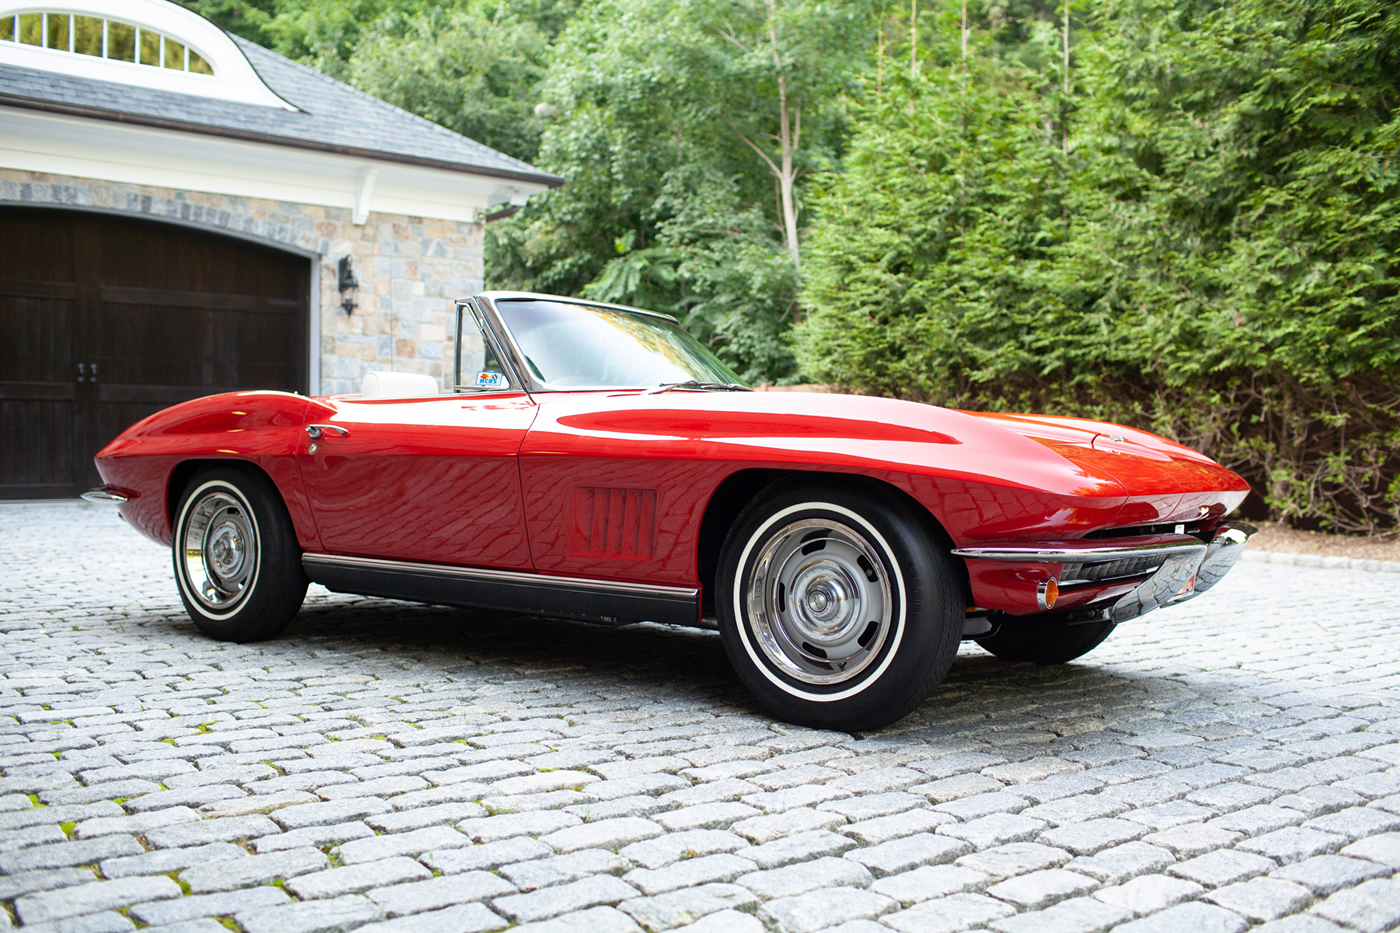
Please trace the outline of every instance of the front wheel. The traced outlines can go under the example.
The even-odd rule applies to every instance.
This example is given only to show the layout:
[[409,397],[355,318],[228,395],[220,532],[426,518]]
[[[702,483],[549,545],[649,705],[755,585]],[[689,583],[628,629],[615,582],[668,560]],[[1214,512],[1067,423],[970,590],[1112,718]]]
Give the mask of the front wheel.
[[224,641],[250,642],[278,635],[298,612],[309,584],[302,567],[295,531],[279,492],[264,476],[236,466],[221,465],[204,468],[192,479],[181,498],[172,543],[175,574],[182,600],[194,624],[205,634]]
[[809,484],[763,496],[745,509],[728,535],[720,559],[716,605],[724,647],[742,681],[766,708],[785,720],[802,725],[851,731],[876,729],[901,718],[921,703],[948,672],[960,643],[965,600],[950,559],[921,518],[867,491]]

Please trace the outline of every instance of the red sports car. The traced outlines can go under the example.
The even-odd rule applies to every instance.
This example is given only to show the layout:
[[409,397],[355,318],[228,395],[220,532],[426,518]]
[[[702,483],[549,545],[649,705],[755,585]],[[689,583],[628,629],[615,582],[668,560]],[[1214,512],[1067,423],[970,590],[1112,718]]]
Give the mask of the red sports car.
[[1007,659],[1051,664],[1077,658],[1101,642],[1119,622],[1202,593],[1233,567],[1253,529],[1225,519],[1249,492],[1242,478],[1185,446],[1130,428],[1070,418],[969,413],[884,398],[749,391],[727,367],[664,314],[558,297],[494,292],[458,302],[454,390],[444,394],[428,376],[371,372],[360,395],[309,398],[278,392],[240,391],[179,404],[133,425],[97,455],[105,486],[88,496],[117,501],[130,524],[172,549],[180,596],[196,625],[212,637],[242,641],[274,637],[297,614],[310,580],[343,592],[620,624],[638,621],[717,627],[737,673],[768,710],[788,721],[847,730],[873,729],[900,718],[924,700],[946,674],[963,638]]

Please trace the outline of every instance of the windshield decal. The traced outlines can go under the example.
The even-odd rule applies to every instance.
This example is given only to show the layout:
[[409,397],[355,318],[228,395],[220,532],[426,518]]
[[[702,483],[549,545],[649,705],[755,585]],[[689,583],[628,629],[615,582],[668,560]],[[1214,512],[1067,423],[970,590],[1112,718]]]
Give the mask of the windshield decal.
[[476,374],[474,386],[478,388],[503,388],[507,383],[504,373],[499,372],[489,371],[481,371]]

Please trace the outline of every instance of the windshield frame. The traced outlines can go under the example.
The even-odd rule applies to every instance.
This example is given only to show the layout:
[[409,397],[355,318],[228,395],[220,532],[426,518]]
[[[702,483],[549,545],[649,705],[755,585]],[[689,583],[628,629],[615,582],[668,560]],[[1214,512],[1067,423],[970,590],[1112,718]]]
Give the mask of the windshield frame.
[[520,380],[517,384],[532,394],[589,391],[641,391],[657,388],[652,385],[622,386],[554,386],[537,379],[524,361],[524,354],[496,306],[496,301],[527,300],[561,303],[617,311],[655,319],[680,327],[680,322],[671,315],[650,310],[577,298],[526,292],[502,291],[482,292],[476,296],[476,306],[482,310],[487,324],[496,334],[509,359],[504,362],[514,371],[513,375]]

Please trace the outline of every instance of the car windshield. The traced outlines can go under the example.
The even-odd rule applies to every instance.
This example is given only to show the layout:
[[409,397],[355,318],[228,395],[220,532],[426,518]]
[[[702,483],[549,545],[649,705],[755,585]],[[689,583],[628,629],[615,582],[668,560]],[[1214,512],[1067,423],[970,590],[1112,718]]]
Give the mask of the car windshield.
[[614,308],[536,299],[501,299],[494,304],[519,348],[534,378],[549,388],[649,388],[674,385],[742,387],[738,377],[697,340],[668,318]]

